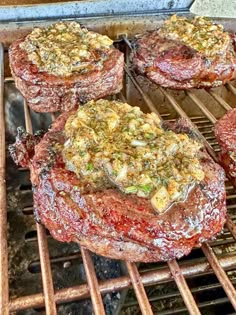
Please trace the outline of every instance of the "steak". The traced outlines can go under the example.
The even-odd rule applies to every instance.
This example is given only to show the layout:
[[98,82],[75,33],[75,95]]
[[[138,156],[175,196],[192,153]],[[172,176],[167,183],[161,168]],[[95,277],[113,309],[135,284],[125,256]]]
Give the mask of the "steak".
[[[208,22],[201,22],[205,20],[198,22],[198,18],[194,19],[192,23],[187,18],[178,18],[174,16],[164,26],[157,30],[145,33],[136,40],[133,45],[132,60],[134,69],[140,74],[144,75],[153,82],[164,87],[175,89],[206,88],[214,87],[222,85],[228,81],[235,78],[236,74],[235,36],[219,30],[220,34],[212,36],[211,32],[216,32],[214,29],[215,25]],[[214,40],[217,44],[217,37],[221,38],[221,34],[225,35],[225,40],[220,47],[220,51],[214,50]],[[186,33],[181,29],[185,25],[192,25],[193,31],[189,30],[189,38],[187,28]],[[202,27],[200,22],[206,24],[205,29],[205,33],[201,34]],[[176,30],[178,26],[173,26],[179,21],[180,35]],[[196,34],[200,34],[198,38]]]
[[[224,183],[225,177],[223,169],[211,159],[203,148],[200,152],[200,163],[205,175],[204,179],[190,190],[184,200],[172,203],[170,207],[162,214],[155,211],[149,199],[130,194],[125,194],[114,186],[108,188],[102,187],[96,190],[92,189],[89,183],[82,182],[74,172],[67,169],[62,155],[62,148],[67,140],[64,132],[66,121],[76,112],[72,111],[61,114],[38,143],[38,134],[34,142],[32,137],[19,130],[15,144],[10,146],[10,153],[16,163],[25,166],[27,161],[31,172],[31,179],[33,186],[34,210],[37,219],[47,227],[53,237],[59,241],[66,242],[77,242],[98,254],[117,259],[123,259],[133,261],[151,262],[156,261],[166,261],[187,255],[193,247],[199,246],[203,242],[211,239],[221,231],[225,222],[226,208],[226,200]],[[165,127],[178,133],[187,132],[194,137],[194,133],[189,127],[185,120],[181,119],[173,124]]]
[[[58,75],[40,69],[38,65],[30,59],[27,52],[23,46],[28,37],[25,37],[14,42],[9,49],[9,59],[11,71],[16,85],[26,100],[29,106],[38,112],[46,112],[67,111],[75,107],[80,103],[84,103],[92,99],[97,99],[117,93],[121,90],[122,86],[124,59],[123,53],[111,46],[104,51],[103,48],[95,50],[90,54],[94,57],[94,62],[90,62],[89,57],[81,63],[85,65],[82,70],[74,71],[66,76],[62,74]],[[60,69],[60,65],[56,66]],[[55,45],[52,42],[51,46]],[[45,51],[48,55],[48,50]]]
[[218,142],[221,150],[219,158],[222,165],[231,177],[235,186],[236,186],[236,109],[232,109],[227,112],[215,125],[215,135]]

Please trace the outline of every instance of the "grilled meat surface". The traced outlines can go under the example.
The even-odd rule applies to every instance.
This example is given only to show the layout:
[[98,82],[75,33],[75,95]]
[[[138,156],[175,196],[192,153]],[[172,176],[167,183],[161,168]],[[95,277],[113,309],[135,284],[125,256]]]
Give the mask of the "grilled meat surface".
[[25,37],[14,42],[9,49],[9,59],[12,75],[15,81],[17,87],[25,98],[29,106],[38,112],[44,112],[67,111],[75,107],[80,103],[84,103],[92,99],[96,99],[117,93],[121,90],[122,86],[124,59],[123,53],[111,46],[112,41],[105,36],[92,32],[80,28],[79,24],[75,22],[69,23],[58,23],[46,29],[35,29],[32,33]]
[[220,156],[220,161],[223,166],[227,172],[232,178],[235,185],[236,187],[236,109],[231,109],[233,110],[230,110],[216,123],[215,128],[215,135],[221,149]]
[[[191,189],[184,200],[172,203],[166,211],[158,213],[153,207],[149,198],[144,198],[134,194],[126,194],[115,186],[93,188],[89,182],[81,180],[74,172],[67,169],[62,152],[67,140],[64,130],[69,117],[75,114],[75,111],[64,113],[53,123],[52,127],[35,147],[35,154],[26,156],[31,172],[31,179],[33,186],[34,207],[36,215],[49,230],[53,237],[60,241],[67,242],[77,242],[98,254],[113,258],[134,261],[150,262],[155,261],[165,261],[175,258],[179,258],[189,253],[193,247],[198,246],[203,242],[212,238],[221,231],[225,221],[226,210],[224,182],[225,178],[223,169],[211,159],[204,149],[199,150],[199,161],[205,175],[203,179]],[[10,152],[16,163],[21,164],[22,156],[18,155],[18,146],[26,146],[25,135],[20,142],[22,132],[20,133],[15,144],[11,146]],[[178,133],[185,132],[192,133],[185,120],[180,120],[168,128]]]
[[224,84],[228,81],[235,78],[236,72],[235,36],[223,31],[222,25],[216,25],[205,19],[200,17],[195,18],[191,20],[184,18],[174,16],[166,21],[162,27],[158,30],[146,33],[135,41],[132,56],[133,66],[137,72],[146,76],[155,83],[164,87],[175,89],[206,88],[215,87]]

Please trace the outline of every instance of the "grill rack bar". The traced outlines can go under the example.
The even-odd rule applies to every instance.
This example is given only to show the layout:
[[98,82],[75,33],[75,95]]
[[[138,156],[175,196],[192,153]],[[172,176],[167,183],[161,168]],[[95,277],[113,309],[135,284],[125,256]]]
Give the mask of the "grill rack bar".
[[210,112],[199,98],[191,91],[186,91],[186,95],[190,97],[190,98],[201,110],[208,118],[214,125],[217,121],[217,120],[214,115]]
[[105,311],[102,299],[100,290],[99,289],[98,281],[96,275],[92,259],[90,254],[88,250],[82,247],[81,248],[81,252],[85,270],[89,288],[93,306],[93,309],[96,315],[105,315]]
[[[135,87],[138,91],[142,97],[147,106],[149,107],[150,111],[154,112],[160,118],[161,118],[160,114],[157,110],[155,105],[153,103],[149,96],[144,92],[138,83],[134,76],[133,76],[128,68],[128,67],[125,63],[124,68],[127,75],[128,73],[128,75]],[[125,42],[127,43],[127,38]]]
[[233,286],[224,270],[220,265],[218,260],[211,247],[206,243],[202,244],[201,248],[204,253],[204,254],[208,260],[218,279],[222,285],[228,297],[234,308],[235,310],[236,308],[236,292],[234,286]]
[[9,313],[8,305],[9,299],[8,270],[7,242],[7,224],[6,201],[6,192],[5,169],[6,162],[5,149],[5,120],[4,97],[4,48],[1,42],[0,44],[0,306],[1,314],[6,315],[10,314]]
[[236,89],[231,83],[227,83],[226,86],[235,96],[236,94]]
[[[41,224],[36,223],[37,234],[38,240],[38,245],[41,267],[42,273],[41,271],[42,277],[43,289],[45,298],[45,302],[46,314],[55,315],[57,314],[56,306],[55,302],[54,293],[53,282],[50,263],[49,253],[48,246],[45,229]],[[24,102],[25,123],[27,132],[32,134],[33,132],[32,123],[30,115],[30,113],[28,105]]]
[[178,264],[176,261],[177,260],[173,260],[167,263],[174,279],[177,285],[185,304],[191,315],[199,315],[201,314],[197,305],[190,290]]
[[[57,304],[65,302],[69,302],[89,298],[89,289],[87,284],[81,284],[83,285],[74,286],[69,288],[61,289],[55,292],[55,300]],[[44,307],[44,296],[42,292],[37,294],[29,295],[11,299],[9,305],[11,312],[36,307]],[[188,277],[207,274],[212,273],[211,267],[209,263],[206,259],[190,262],[181,263],[180,268],[183,276]],[[169,268],[166,267],[161,269],[156,270],[148,271],[141,273],[141,279],[144,286],[152,285],[172,280],[172,276]],[[129,276],[125,276],[117,278],[103,281],[99,281],[99,289],[102,294],[122,290],[128,288],[132,286],[131,280]],[[228,255],[219,258],[219,262],[222,268],[229,270],[236,268],[236,253]]]
[[150,303],[146,294],[138,269],[135,263],[129,262],[127,261],[126,263],[127,269],[129,273],[131,281],[135,291],[136,295],[142,314],[147,315],[151,315],[153,314]]
[[222,107],[226,110],[231,110],[232,108],[223,98],[213,91],[209,91],[209,93]]

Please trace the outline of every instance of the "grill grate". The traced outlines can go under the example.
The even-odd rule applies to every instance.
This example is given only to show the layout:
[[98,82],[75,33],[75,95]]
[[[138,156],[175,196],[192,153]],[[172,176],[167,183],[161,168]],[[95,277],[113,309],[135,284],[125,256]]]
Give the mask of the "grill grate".
[[[80,248],[88,284],[83,284],[54,291],[46,231],[43,226],[36,224],[43,288],[43,292],[9,299],[8,279],[7,242],[6,198],[5,175],[5,136],[4,99],[3,95],[4,83],[4,71],[3,67],[4,61],[3,44],[0,49],[0,117],[1,121],[0,130],[0,258],[0,304],[1,314],[6,315],[10,312],[32,308],[45,307],[47,314],[57,314],[56,305],[61,303],[79,300],[91,297],[94,313],[99,315],[105,313],[101,295],[109,292],[118,291],[133,287],[141,310],[142,314],[154,314],[150,302],[161,298],[157,296],[149,300],[145,288],[146,287],[174,279],[185,304],[186,308],[182,307],[169,311],[162,311],[161,315],[179,313],[188,310],[190,314],[200,314],[200,308],[208,306],[212,302],[195,302],[192,293],[223,287],[228,297],[220,298],[214,301],[215,305],[226,303],[229,299],[236,310],[236,293],[234,287],[236,280],[230,280],[225,270],[236,270],[236,252],[228,253],[217,258],[211,246],[232,243],[236,240],[236,227],[233,221],[236,216],[227,217],[226,227],[230,230],[225,232],[228,238],[219,239],[209,245],[205,243],[201,248],[206,258],[196,260],[186,259],[178,263],[174,260],[158,269],[139,271],[135,263],[125,262],[129,274],[122,277],[102,281],[98,281],[90,252],[84,248]],[[210,155],[217,161],[216,153],[219,149],[212,132],[212,127],[220,115],[216,116],[193,91],[184,92],[184,97],[189,99],[200,110],[201,115],[190,116],[171,91],[159,87],[158,91],[167,102],[172,110],[172,114],[160,112],[150,94],[146,92],[146,87],[140,83],[140,79],[129,69],[128,58],[131,46],[127,38],[123,38],[123,42],[119,42],[119,47],[127,53],[125,70],[127,83],[119,98],[130,101],[132,97],[131,85],[140,94],[142,102],[146,108],[155,112],[163,119],[171,121],[178,117],[186,118],[198,132],[199,136],[203,140]],[[216,275],[220,283],[198,287],[190,290],[185,278],[213,273]],[[228,209],[232,213],[236,207],[234,188],[227,182],[227,194]],[[231,108],[230,104],[215,91],[207,91],[208,95],[214,99],[224,111]],[[24,104],[25,125],[28,132],[33,131],[29,108]],[[236,95],[236,88],[229,82],[226,87],[230,93]],[[32,213],[32,206],[26,206],[23,211]],[[176,296],[180,293],[165,294],[165,298]],[[12,78],[5,78],[5,82],[9,82]],[[56,117],[52,115],[52,121]]]

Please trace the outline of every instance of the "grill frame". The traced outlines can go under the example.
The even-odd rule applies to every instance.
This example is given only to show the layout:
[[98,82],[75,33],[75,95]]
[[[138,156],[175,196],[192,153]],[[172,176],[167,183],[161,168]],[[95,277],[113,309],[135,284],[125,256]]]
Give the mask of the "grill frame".
[[[0,61],[1,65],[0,72],[0,118],[1,122],[0,131],[0,269],[0,285],[1,289],[0,298],[0,306],[1,314],[6,315],[13,311],[25,309],[32,307],[38,307],[45,306],[47,314],[57,314],[56,308],[56,304],[64,302],[72,301],[90,296],[92,301],[95,314],[105,314],[104,308],[102,302],[101,294],[108,292],[115,291],[130,287],[134,288],[142,314],[153,314],[145,290],[144,286],[156,283],[173,278],[177,285],[187,308],[190,314],[200,314],[198,308],[184,277],[190,275],[196,275],[209,270],[211,267],[217,276],[228,297],[236,310],[236,292],[224,270],[236,266],[236,255],[218,260],[211,247],[207,244],[203,244],[202,249],[207,259],[203,262],[196,266],[186,265],[180,266],[175,260],[168,263],[168,267],[162,272],[147,272],[141,275],[138,270],[136,264],[128,262],[126,264],[129,275],[115,279],[99,282],[96,277],[90,253],[87,249],[81,247],[81,252],[86,273],[88,284],[62,289],[54,292],[49,253],[47,243],[46,235],[44,227],[36,223],[38,239],[38,243],[42,274],[43,289],[43,293],[20,297],[9,300],[8,291],[9,293],[7,274],[8,267],[7,254],[7,235],[5,169],[5,129],[4,106],[4,47],[7,47],[9,43],[9,35],[13,32],[9,30],[0,35],[0,39],[4,44],[0,44]],[[124,36],[123,27],[115,35],[125,44],[126,58],[127,65],[125,66],[126,80],[129,79],[140,94],[144,102],[150,110],[154,111],[160,116],[155,105],[147,93],[145,93],[137,80],[135,74],[130,71],[128,63],[128,58],[130,47],[129,41],[126,35],[132,36],[136,32],[141,28],[142,22],[138,22],[140,18],[135,19],[139,26],[138,30],[133,25]],[[171,94],[165,89],[159,87],[159,90],[179,116],[188,119],[195,129],[196,126]],[[211,113],[200,99],[190,90],[185,93],[213,124],[217,121],[216,117]],[[213,91],[210,91],[211,96],[226,110],[232,108],[226,101]],[[27,131],[32,133],[32,126],[29,109],[24,103],[25,122]],[[231,218],[227,216],[227,226],[233,237],[236,241],[236,227]],[[212,147],[202,135],[199,130],[199,134],[203,140],[210,155],[217,161],[217,156]],[[19,37],[28,32],[27,24],[22,27],[14,30],[14,36]],[[163,16],[156,17],[155,24],[148,24],[147,28],[151,29],[156,28],[163,19]],[[226,87],[236,96],[236,88],[229,82]],[[119,97],[124,100],[128,91],[124,91]],[[100,23],[93,25],[93,29],[101,28]],[[88,24],[95,20],[88,20]],[[144,21],[147,19],[142,17],[141,20]],[[108,36],[114,37],[108,32]],[[6,82],[11,78],[5,78]],[[105,25],[110,25],[108,20],[107,24]]]

